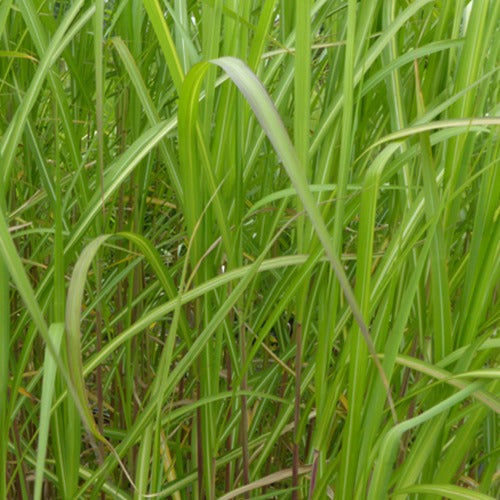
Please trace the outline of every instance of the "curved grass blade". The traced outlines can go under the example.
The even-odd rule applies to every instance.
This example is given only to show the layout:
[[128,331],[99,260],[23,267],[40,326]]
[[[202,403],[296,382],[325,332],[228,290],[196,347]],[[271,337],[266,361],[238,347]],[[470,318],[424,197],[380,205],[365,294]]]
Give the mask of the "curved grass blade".
[[394,495],[421,494],[427,494],[434,495],[452,500],[494,500],[494,498],[490,496],[477,491],[458,486],[445,484],[420,484],[394,491]]
[[[348,303],[354,318],[358,325],[387,390],[389,402],[391,400],[388,382],[378,358],[367,326],[339,259],[334,250],[329,232],[309,188],[305,173],[279,114],[267,92],[257,77],[241,60],[231,57],[223,57],[210,62],[220,66],[230,77],[245,97],[277,153],[302,203],[314,229],[317,234]],[[195,65],[187,75],[183,86],[179,103],[179,138],[180,152],[186,166],[191,166],[191,177],[194,177],[194,151],[196,146],[195,119],[199,93],[202,81],[211,63],[204,62]],[[188,211],[192,217],[198,212],[194,204]]]
[[397,448],[403,434],[409,430],[424,423],[448,410],[468,397],[478,389],[482,387],[483,382],[474,382],[453,395],[447,398],[428,410],[413,418],[400,423],[391,429],[383,439],[378,457],[373,474],[372,480],[367,498],[370,500],[381,500],[387,497],[388,492],[387,489],[390,477],[393,467],[393,463]]
[[158,253],[150,243],[142,236],[127,232],[123,232],[116,235],[102,235],[93,240],[84,250],[77,261],[73,271],[67,295],[66,316],[67,354],[71,376],[80,404],[84,411],[84,422],[93,435],[100,440],[106,441],[97,428],[87,401],[82,360],[81,355],[80,327],[84,288],[88,271],[99,249],[109,240],[117,238],[125,238],[138,247],[148,262],[152,267],[156,275],[169,297],[173,297],[177,295],[175,287],[171,278],[166,270]]

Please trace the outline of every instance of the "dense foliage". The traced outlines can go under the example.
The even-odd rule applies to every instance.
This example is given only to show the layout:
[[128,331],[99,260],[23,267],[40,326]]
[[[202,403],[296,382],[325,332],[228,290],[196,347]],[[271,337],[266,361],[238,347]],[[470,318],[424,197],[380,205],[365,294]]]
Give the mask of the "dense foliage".
[[1,0],[0,15],[0,498],[308,498],[364,499],[497,498],[500,494],[498,416],[500,411],[498,366],[500,201],[499,82],[500,2],[493,0],[99,0]]

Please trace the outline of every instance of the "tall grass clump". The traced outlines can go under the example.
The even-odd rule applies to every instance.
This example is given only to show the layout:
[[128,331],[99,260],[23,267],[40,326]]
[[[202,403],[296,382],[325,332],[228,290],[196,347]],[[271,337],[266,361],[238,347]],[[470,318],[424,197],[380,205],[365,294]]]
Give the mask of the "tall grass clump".
[[0,498],[185,498],[488,499],[500,497],[499,414],[500,142],[500,2],[493,0],[247,0],[2,0],[0,12]]

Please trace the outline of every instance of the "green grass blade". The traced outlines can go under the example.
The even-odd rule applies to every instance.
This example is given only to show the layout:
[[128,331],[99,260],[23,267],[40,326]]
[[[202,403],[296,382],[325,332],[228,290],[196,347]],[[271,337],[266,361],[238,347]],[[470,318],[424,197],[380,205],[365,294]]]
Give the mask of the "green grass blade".
[[[46,349],[43,372],[42,395],[40,406],[40,424],[38,440],[36,465],[35,472],[35,485],[34,496],[35,500],[42,498],[42,486],[46,456],[49,430],[50,417],[53,399],[55,392],[55,381],[57,366],[49,350]],[[48,332],[52,340],[57,356],[59,354],[64,332],[64,325],[60,323],[50,325]]]

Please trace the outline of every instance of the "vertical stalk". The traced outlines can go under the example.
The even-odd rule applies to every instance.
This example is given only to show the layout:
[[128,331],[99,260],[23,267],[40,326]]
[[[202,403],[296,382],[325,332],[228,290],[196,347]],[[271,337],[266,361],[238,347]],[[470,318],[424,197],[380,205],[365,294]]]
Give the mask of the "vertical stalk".
[[296,346],[295,369],[295,390],[294,413],[294,424],[295,432],[293,448],[293,467],[292,486],[294,489],[292,493],[292,500],[299,500],[299,477],[298,473],[300,464],[300,449],[299,442],[300,436],[298,435],[300,416],[300,404],[301,382],[302,347],[302,324],[297,321],[295,334]]
[[[94,18],[94,47],[95,69],[96,101],[97,157],[97,167],[101,193],[101,204],[103,223],[104,224],[106,215],[104,199],[104,137],[103,126],[104,104],[103,58],[103,34],[104,12],[104,0],[96,0],[96,10]],[[100,363],[96,370],[97,421],[99,431],[102,435],[104,426],[103,407],[102,380],[102,367]],[[99,299],[96,309],[96,349],[99,353],[102,348],[102,301]],[[102,271],[100,261],[98,260],[96,266],[96,293],[98,297],[101,289]],[[96,218],[96,226],[97,234],[99,234],[101,226]],[[99,443],[98,445],[101,456],[104,451],[103,444]],[[100,456],[98,461],[102,460]]]
[[[243,484],[248,484],[250,480],[249,469],[249,464],[248,431],[248,417],[247,398],[244,394],[241,398],[241,436],[243,475]],[[242,358],[242,366],[244,366],[246,362],[246,337],[245,339],[246,330],[243,324],[240,327],[240,350]],[[241,387],[243,391],[248,390],[246,371],[242,377]],[[244,498],[248,498],[247,494]]]
[[[74,426],[78,427],[79,417],[76,413],[72,400],[68,397],[62,407],[54,411],[52,441],[64,497],[69,498],[74,497],[78,483],[78,469],[80,446],[80,438]],[[54,305],[52,313],[54,323],[64,323],[65,315],[65,264],[63,230],[63,210],[61,182],[62,178],[61,171],[62,167],[59,157],[59,125],[58,109],[54,105],[54,182],[55,196],[54,219],[54,257],[53,261],[54,269]],[[54,394],[54,399],[64,392],[66,388],[60,373],[56,380],[56,390]],[[53,334],[58,333],[54,329]]]
[[[311,49],[310,36],[311,38],[310,21],[311,9],[310,0],[296,0],[296,42],[295,65],[294,92],[295,103],[294,118],[294,144],[299,159],[308,180],[310,180],[309,153],[309,133],[310,111]],[[297,225],[299,252],[303,250],[305,246],[304,241],[304,218],[300,218]],[[297,208],[299,212],[303,210],[302,205],[299,200]]]
[[[9,426],[8,407],[7,403],[8,399],[9,361],[10,320],[9,281],[9,276],[8,271],[2,260],[0,260],[0,319],[0,359],[0,498],[7,498],[7,457],[8,435]],[[4,196],[3,189],[0,189],[0,210],[3,210],[4,204]]]
[[[311,0],[296,0],[295,18],[296,40],[294,91],[295,106],[294,115],[294,141],[299,161],[305,174],[304,178],[310,181],[309,152],[310,101],[311,59]],[[308,287],[303,287],[297,295],[296,328],[294,337],[296,344],[295,369],[294,414],[293,471],[292,485],[293,485],[292,499],[297,500],[299,496],[300,439],[299,430],[301,390],[302,338],[302,327],[308,294]],[[297,243],[299,252],[307,251],[309,243],[305,241],[305,234],[311,233],[306,229],[305,218],[300,218],[297,223]],[[297,205],[297,211],[301,212],[304,208],[299,199]]]
[[[439,222],[434,233],[427,236],[432,239],[432,247],[430,255],[431,265],[431,287],[432,315],[434,331],[433,340],[433,360],[439,361],[451,352],[452,342],[452,327],[449,282],[446,264],[446,247],[443,223]],[[440,206],[441,202],[436,181],[436,174],[429,134],[421,134],[420,138],[421,152],[421,160],[424,190],[426,218],[431,222],[436,215],[440,213]],[[419,115],[423,115],[425,111],[425,105],[421,87],[417,61],[414,63],[417,104]]]
[[[339,254],[342,250],[345,197],[352,152],[353,128],[354,61],[357,8],[357,0],[348,0],[347,23],[347,35],[345,51],[343,84],[344,102],[342,117],[341,147],[337,180],[337,196],[333,235],[333,242],[334,250]],[[366,362],[365,346],[361,344],[361,334],[357,331],[346,342],[346,347],[349,351],[350,358],[349,365],[348,400],[349,408],[346,426],[343,434],[340,471],[337,482],[337,489],[339,498],[353,498],[358,444],[358,438],[357,434],[364,394],[364,384],[358,379],[358,371],[361,362]],[[340,295],[339,285],[335,282],[333,308],[334,312],[339,309]],[[358,351],[357,347],[364,347]]]

